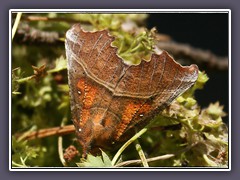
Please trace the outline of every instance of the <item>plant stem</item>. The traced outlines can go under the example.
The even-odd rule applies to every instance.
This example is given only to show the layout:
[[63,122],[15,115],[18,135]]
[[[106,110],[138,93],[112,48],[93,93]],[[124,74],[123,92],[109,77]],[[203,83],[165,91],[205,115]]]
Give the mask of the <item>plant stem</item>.
[[[147,162],[151,162],[159,160],[163,160],[171,158],[175,156],[175,154],[167,154],[165,155],[159,156],[151,158],[146,159]],[[128,160],[130,161],[125,161],[115,165],[115,167],[121,167],[126,166],[132,164],[138,164],[142,163],[142,160]]]
[[149,167],[148,163],[147,162],[146,158],[140,144],[138,140],[135,140],[135,147],[138,152],[139,155],[143,165],[143,167]]
[[68,166],[67,165],[67,164],[64,158],[63,153],[63,148],[62,143],[63,139],[62,136],[59,136],[58,139],[58,150],[59,158],[64,167]]
[[16,19],[13,26],[12,31],[12,41],[13,39],[15,34],[19,23],[21,18],[22,12],[18,12],[16,18]]
[[[146,160],[148,163],[151,162],[155,161],[168,159],[180,154],[184,152],[185,152],[189,151],[192,147],[196,146],[199,142],[195,142],[197,143],[194,143],[177,152],[173,154],[167,154],[159,156],[158,156],[151,158],[146,159]],[[131,160],[122,162],[115,165],[114,167],[120,167],[127,166],[131,164],[138,164],[142,163],[142,160],[138,159],[139,160]]]
[[[58,139],[58,150],[59,158],[64,167],[68,166],[67,165],[66,161],[65,161],[63,153],[63,142],[62,144],[63,139],[62,136],[59,136]],[[65,124],[67,120],[66,116],[62,119],[61,126],[62,128]]]
[[113,167],[116,163],[118,159],[124,150],[133,142],[143,134],[147,131],[147,128],[143,128],[142,130],[137,133],[122,146],[115,155],[112,161],[112,162]]
[[17,162],[12,161],[12,165],[17,166],[15,167],[27,168],[28,166],[16,163]]
[[23,83],[32,79],[36,76],[34,75],[27,77],[16,80],[18,83]]

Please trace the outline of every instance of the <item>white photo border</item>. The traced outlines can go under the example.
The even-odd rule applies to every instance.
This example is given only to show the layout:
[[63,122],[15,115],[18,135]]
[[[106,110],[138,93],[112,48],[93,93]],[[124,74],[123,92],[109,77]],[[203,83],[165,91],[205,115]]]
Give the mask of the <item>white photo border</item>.
[[[231,171],[231,10],[229,9],[10,9],[9,12],[9,170],[12,171]],[[38,167],[22,168],[18,168],[12,167],[12,163],[11,158],[12,160],[11,152],[12,148],[11,143],[12,138],[11,129],[11,120],[12,114],[11,107],[12,89],[11,85],[12,79],[12,33],[12,24],[11,19],[12,13],[18,13],[16,12],[31,13],[46,13],[50,12],[63,13],[150,13],[209,13],[228,13],[228,59],[229,57],[228,66],[228,79],[229,101],[228,99],[229,106],[229,110],[228,114],[229,118],[229,135],[228,139],[229,145],[229,164],[228,168],[199,167],[172,167],[140,168],[142,167],[136,168],[90,168],[68,167]]]

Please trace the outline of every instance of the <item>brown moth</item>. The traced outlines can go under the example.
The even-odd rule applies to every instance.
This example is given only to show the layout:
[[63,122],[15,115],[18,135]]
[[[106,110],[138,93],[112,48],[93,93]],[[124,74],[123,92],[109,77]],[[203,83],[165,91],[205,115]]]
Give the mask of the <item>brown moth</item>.
[[129,137],[135,132],[135,128],[139,129],[148,124],[150,120],[167,106],[178,96],[184,92],[196,82],[198,75],[198,67],[194,65],[183,67],[179,64],[166,52],[152,54],[150,61],[142,60],[140,64],[136,65],[130,65],[125,63],[117,54],[117,48],[110,44],[115,40],[106,30],[91,32],[84,31],[79,24],[74,24],[71,29],[67,31],[65,45],[68,62],[68,74],[70,91],[71,109],[73,122],[76,129],[77,138],[83,149],[83,156],[90,152],[91,153],[99,152],[99,148],[104,149],[112,148],[116,143],[125,141]]

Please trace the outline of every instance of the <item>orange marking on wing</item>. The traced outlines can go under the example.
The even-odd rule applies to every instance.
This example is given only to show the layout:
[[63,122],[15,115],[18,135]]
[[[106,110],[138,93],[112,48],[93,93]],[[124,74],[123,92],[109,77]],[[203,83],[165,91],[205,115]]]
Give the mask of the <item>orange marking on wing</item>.
[[82,94],[84,92],[85,84],[85,80],[84,79],[80,79],[77,84],[78,89],[81,91]]
[[141,104],[137,104],[132,103],[128,104],[125,108],[125,109],[123,113],[121,122],[116,129],[118,130],[116,135],[116,139],[118,140],[125,130],[130,122],[131,122],[133,116],[136,112],[141,106]]
[[150,112],[152,110],[152,106],[148,104],[144,104],[138,112],[139,115],[142,115],[140,114],[144,115],[146,113]]
[[86,86],[85,91],[84,107],[85,108],[91,108],[94,101],[94,99],[96,95],[97,89],[91,86]]
[[[95,95],[96,97],[97,89],[93,86],[92,86],[85,81],[84,79],[80,79],[77,84],[78,89],[80,90],[81,94],[79,98],[83,99],[83,104],[82,111],[80,117],[80,127],[81,127],[86,123],[90,116],[90,109],[92,106],[94,101]],[[84,97],[81,97],[82,96]]]
[[80,119],[81,117],[79,124],[81,128],[85,123],[86,125],[86,123],[90,116],[90,111],[87,109],[83,109],[81,113]]

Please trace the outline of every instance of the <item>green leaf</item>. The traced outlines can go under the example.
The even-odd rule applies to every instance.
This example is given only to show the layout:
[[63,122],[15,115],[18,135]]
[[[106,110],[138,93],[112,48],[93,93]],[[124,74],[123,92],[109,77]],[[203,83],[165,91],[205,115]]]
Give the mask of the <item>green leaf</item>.
[[106,166],[107,167],[111,167],[112,166],[111,161],[111,160],[107,154],[103,151],[101,149],[103,161]]
[[48,73],[53,73],[61,71],[67,69],[67,60],[62,56],[60,56],[57,60],[56,58],[55,64],[55,68],[48,71]]
[[90,154],[88,154],[86,159],[82,159],[82,162],[80,163],[76,163],[78,167],[111,167],[112,165],[111,166],[111,161],[110,159],[104,151],[102,151],[102,156],[96,156],[96,157]]

